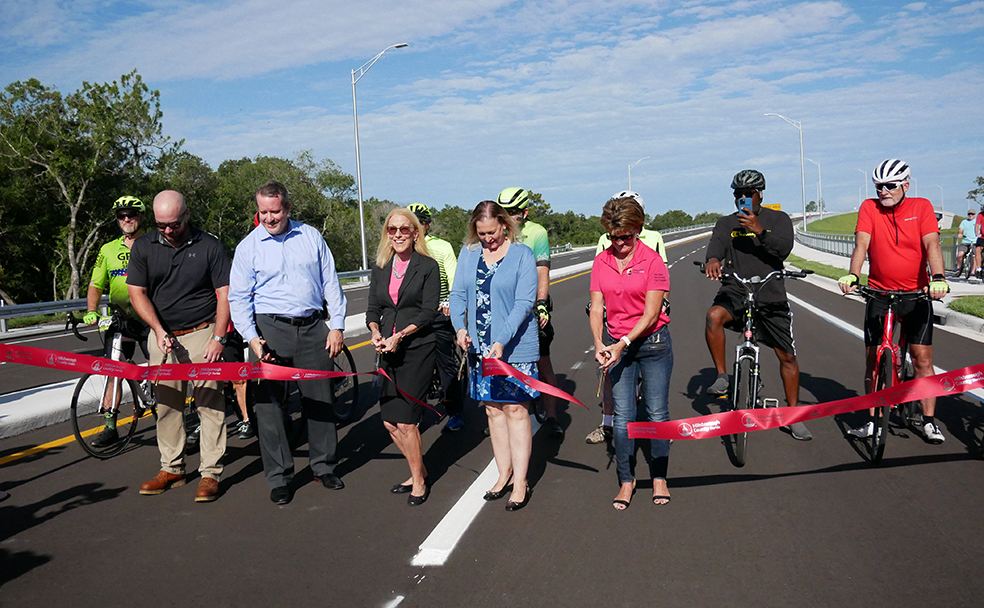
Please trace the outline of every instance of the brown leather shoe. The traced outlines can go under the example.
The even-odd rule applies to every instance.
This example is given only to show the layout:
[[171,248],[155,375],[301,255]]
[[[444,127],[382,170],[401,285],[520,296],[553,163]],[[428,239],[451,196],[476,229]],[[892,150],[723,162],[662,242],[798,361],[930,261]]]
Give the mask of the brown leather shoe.
[[197,502],[208,502],[216,500],[218,494],[219,486],[218,480],[211,478],[203,477],[200,481],[197,488],[195,500]]
[[172,474],[165,471],[161,470],[154,479],[142,484],[140,488],[140,494],[145,495],[157,495],[162,493],[168,489],[183,486],[186,482],[183,474]]

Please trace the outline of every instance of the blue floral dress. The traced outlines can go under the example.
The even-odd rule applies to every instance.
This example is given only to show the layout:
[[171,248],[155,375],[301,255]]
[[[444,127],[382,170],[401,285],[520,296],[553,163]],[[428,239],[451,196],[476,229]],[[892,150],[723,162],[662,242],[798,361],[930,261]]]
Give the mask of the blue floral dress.
[[[480,349],[482,357],[476,353],[470,353],[469,357],[471,369],[469,374],[470,396],[477,401],[513,403],[520,403],[530,401],[538,396],[539,392],[524,385],[519,380],[503,376],[482,377],[481,359],[488,356],[492,344],[491,335],[492,312],[490,295],[492,279],[499,266],[499,261],[488,268],[483,256],[480,256],[476,275],[476,345]],[[521,372],[533,378],[538,379],[536,362],[518,362],[509,364]]]

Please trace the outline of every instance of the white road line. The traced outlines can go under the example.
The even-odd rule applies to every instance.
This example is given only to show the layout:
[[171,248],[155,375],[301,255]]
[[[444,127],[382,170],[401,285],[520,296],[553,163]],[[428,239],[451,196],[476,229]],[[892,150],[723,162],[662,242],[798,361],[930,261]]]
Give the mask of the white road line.
[[[484,494],[499,478],[494,458],[423,542],[411,562],[413,566],[440,566],[444,565],[455,547],[485,504]],[[535,436],[540,426],[534,416],[531,420],[532,432]]]
[[[841,319],[830,314],[830,313],[808,303],[800,298],[787,293],[788,300],[799,305],[828,322],[834,325],[857,338],[864,340],[863,330]],[[967,393],[980,401],[984,402],[984,389],[975,389]],[[948,371],[934,365],[934,369],[937,374],[945,373]]]

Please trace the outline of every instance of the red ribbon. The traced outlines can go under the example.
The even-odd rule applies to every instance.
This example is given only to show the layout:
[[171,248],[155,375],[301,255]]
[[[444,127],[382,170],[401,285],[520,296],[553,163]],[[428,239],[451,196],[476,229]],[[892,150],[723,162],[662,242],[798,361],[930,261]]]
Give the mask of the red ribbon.
[[261,379],[281,381],[327,379],[359,375],[379,375],[388,379],[406,399],[439,413],[435,408],[405,392],[383,370],[355,373],[348,372],[308,370],[259,362],[251,363],[221,363],[171,364],[144,366],[88,355],[0,343],[0,358],[6,361],[40,367],[103,375],[140,381],[227,381]]
[[499,359],[489,358],[483,358],[482,363],[482,370],[483,376],[505,376],[514,378],[519,380],[524,384],[542,393],[549,394],[564,400],[576,403],[587,409],[585,405],[571,395],[557,388],[539,380],[531,377],[521,372],[514,367]]
[[699,439],[769,429],[838,414],[929,398],[962,393],[977,388],[984,387],[984,363],[973,366],[914,380],[870,394],[821,404],[790,407],[738,410],[666,422],[633,422],[628,424],[629,438],[670,439]]

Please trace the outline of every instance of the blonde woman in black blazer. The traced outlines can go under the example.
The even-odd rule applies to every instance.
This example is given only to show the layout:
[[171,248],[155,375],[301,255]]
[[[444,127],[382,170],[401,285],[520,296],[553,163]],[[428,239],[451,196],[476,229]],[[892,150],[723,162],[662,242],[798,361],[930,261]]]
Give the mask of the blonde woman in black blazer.
[[[439,266],[429,255],[416,217],[405,209],[399,208],[390,212],[384,224],[375,264],[371,272],[366,321],[372,336],[371,342],[380,354],[380,366],[403,390],[421,401],[425,400],[435,365],[436,339],[431,323],[437,317],[441,288]],[[408,400],[400,394],[392,383],[384,380],[381,385],[380,410],[384,425],[396,445],[407,459],[411,473],[410,480],[392,487],[391,492],[396,494],[409,493],[408,504],[416,507],[427,500],[430,489],[421,449],[421,438],[417,425],[423,413],[423,407]]]

